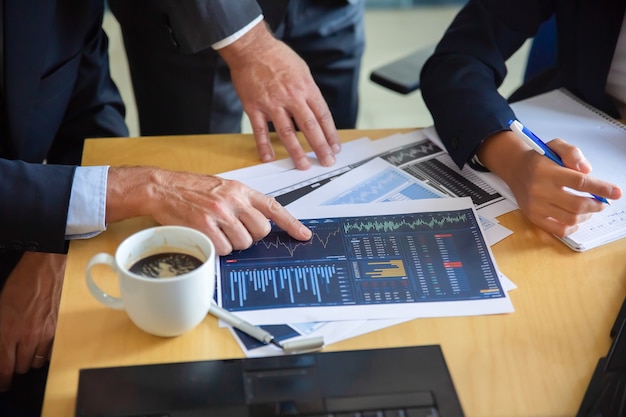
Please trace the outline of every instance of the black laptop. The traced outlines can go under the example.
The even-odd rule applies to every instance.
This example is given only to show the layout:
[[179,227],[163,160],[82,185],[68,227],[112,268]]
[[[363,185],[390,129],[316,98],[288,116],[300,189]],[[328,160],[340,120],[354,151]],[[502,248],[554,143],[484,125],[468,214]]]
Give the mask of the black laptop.
[[76,417],[192,417],[200,416],[223,417],[305,416],[414,417],[463,417],[463,412],[441,350],[438,345],[426,346],[331,352],[321,352],[283,356],[86,369],[80,371],[76,410]]
[[626,299],[625,299],[609,334],[613,339],[610,349],[606,356],[599,359],[580,406],[576,417],[610,417],[617,416],[621,417],[626,415]]

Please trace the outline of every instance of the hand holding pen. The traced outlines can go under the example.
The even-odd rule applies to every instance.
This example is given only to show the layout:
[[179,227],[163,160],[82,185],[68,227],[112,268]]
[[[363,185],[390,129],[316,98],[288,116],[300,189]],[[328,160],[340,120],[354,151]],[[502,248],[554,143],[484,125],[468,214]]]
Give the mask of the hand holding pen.
[[[541,155],[545,156],[562,167],[566,167],[561,158],[545,143],[531,131],[523,125],[518,120],[512,120],[508,122],[510,127],[515,134],[535,151]],[[609,205],[609,201],[606,198],[593,194],[589,194],[596,200]]]

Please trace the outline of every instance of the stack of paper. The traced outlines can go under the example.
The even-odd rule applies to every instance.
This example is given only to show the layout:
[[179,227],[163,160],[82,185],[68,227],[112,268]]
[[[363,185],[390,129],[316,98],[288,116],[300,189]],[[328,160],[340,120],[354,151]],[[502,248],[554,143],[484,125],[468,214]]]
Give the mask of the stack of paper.
[[[239,180],[276,198],[314,231],[314,237],[308,242],[296,242],[277,229],[249,249],[220,258],[218,285],[218,304],[248,321],[266,328],[280,340],[322,335],[328,344],[415,318],[506,313],[514,311],[507,292],[515,286],[499,273],[489,247],[511,232],[498,224],[494,217],[515,208],[510,202],[469,169],[459,170],[439,144],[430,140],[420,131],[373,141],[366,138],[345,144],[335,166],[330,168],[317,166],[307,171],[297,171],[286,161],[224,173],[224,177]],[[280,350],[235,333],[247,356],[281,354]]]

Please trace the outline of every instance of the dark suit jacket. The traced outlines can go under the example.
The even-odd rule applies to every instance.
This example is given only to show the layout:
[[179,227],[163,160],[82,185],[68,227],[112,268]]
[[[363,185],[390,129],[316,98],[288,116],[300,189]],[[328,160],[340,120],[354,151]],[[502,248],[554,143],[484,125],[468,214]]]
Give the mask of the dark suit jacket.
[[62,252],[66,250],[65,231],[68,205],[75,167],[80,161],[83,139],[87,137],[126,136],[127,132],[123,118],[123,102],[109,75],[106,38],[101,28],[103,0],[4,0],[4,78],[2,101],[4,113],[0,126],[0,279],[10,271],[13,262],[23,250]]
[[[147,3],[134,3],[132,8],[136,10],[148,10],[156,8],[165,12],[172,35],[181,53],[195,53],[207,49],[213,44],[233,34],[249,23],[261,13],[263,13],[265,22],[274,30],[281,23],[287,12],[289,0],[151,0]],[[361,0],[318,0],[320,7],[327,3],[333,4],[340,3],[355,3]],[[117,0],[118,4],[124,0]]]
[[604,91],[608,73],[626,7],[624,0],[470,0],[457,16],[438,45],[435,52],[423,68],[421,76],[421,88],[424,99],[432,115],[437,131],[455,162],[461,166],[470,159],[481,142],[490,135],[509,128],[507,121],[515,117],[506,100],[496,92],[506,74],[505,62],[526,40],[534,35],[541,23],[556,14],[558,55],[556,67],[530,80],[510,98],[516,100],[538,94],[559,87],[565,87],[585,101],[615,117],[620,116],[611,99]]
[[[209,48],[215,43],[233,34],[245,26],[262,13],[259,3],[255,0],[150,0],[151,2],[140,4],[126,5],[126,9],[145,10],[157,9],[163,11],[166,15],[168,20],[166,23],[170,28],[173,39],[182,53],[195,53]],[[268,5],[264,10],[266,21],[278,23],[284,15],[287,4],[287,0],[267,0]]]

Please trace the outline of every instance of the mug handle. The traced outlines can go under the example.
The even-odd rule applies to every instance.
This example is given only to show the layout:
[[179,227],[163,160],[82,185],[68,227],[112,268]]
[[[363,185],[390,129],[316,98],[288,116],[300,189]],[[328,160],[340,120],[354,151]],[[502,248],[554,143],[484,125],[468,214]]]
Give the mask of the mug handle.
[[93,267],[100,264],[108,266],[115,272],[118,272],[114,257],[106,253],[99,253],[92,257],[87,266],[85,274],[87,286],[92,295],[101,303],[111,308],[121,310],[124,308],[123,303],[121,298],[113,296],[103,291],[95,282],[92,275],[91,270]]

